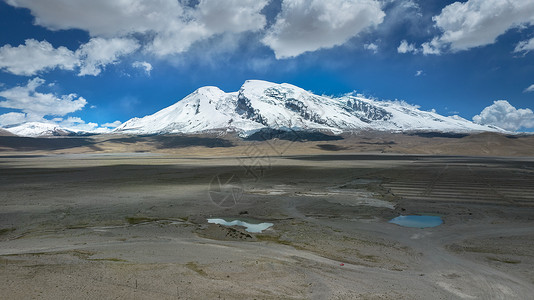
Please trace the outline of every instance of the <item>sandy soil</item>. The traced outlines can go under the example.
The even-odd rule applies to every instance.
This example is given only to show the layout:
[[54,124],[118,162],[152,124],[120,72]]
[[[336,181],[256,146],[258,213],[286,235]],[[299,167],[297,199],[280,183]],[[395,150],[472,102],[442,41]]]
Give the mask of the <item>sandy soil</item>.
[[[3,299],[95,299],[430,299],[529,299],[534,292],[534,159],[522,157],[443,156],[372,153],[352,153],[347,149],[334,151],[317,148],[317,141],[292,145],[278,155],[264,153],[280,150],[280,144],[207,148],[203,146],[137,153],[114,153],[68,148],[0,153],[0,287]],[[387,222],[400,214],[425,214],[442,216],[444,223],[438,227],[422,229],[401,227]],[[273,227],[261,233],[248,233],[241,227],[227,227],[206,222],[211,217],[274,223]]]

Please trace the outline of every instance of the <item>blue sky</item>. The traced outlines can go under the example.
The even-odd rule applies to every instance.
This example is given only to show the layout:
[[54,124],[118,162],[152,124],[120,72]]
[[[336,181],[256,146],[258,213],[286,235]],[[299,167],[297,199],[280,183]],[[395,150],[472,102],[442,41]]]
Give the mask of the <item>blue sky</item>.
[[252,79],[291,83],[317,94],[338,95],[354,91],[382,100],[402,100],[445,115],[456,115],[485,124],[494,124],[510,130],[531,131],[534,125],[534,2],[530,0],[472,0],[460,2],[429,0],[184,0],[64,1],[0,0],[0,127],[28,121],[45,121],[81,129],[110,128],[133,117],[141,117],[155,112],[178,101],[201,86],[214,85],[228,92],[238,90],[245,80]]

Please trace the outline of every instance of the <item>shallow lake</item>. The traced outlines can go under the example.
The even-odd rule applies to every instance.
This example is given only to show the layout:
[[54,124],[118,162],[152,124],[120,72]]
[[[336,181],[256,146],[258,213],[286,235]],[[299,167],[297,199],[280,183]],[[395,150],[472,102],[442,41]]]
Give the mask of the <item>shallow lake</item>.
[[255,233],[259,233],[268,228],[274,225],[273,223],[264,223],[254,224],[239,220],[227,221],[223,219],[217,218],[210,218],[212,219],[208,219],[208,223],[212,223],[221,225],[230,226],[240,226],[244,227],[247,232]]
[[399,216],[389,221],[391,223],[406,227],[423,228],[431,227],[435,227],[441,225],[444,221],[438,216],[414,215],[408,215],[404,216]]

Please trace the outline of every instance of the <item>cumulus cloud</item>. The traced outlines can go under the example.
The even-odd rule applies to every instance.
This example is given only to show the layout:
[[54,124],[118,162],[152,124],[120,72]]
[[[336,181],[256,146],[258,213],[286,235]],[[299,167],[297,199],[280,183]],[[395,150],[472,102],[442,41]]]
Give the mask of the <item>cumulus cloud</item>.
[[[23,123],[28,121],[27,115],[24,113],[14,112],[11,112],[0,115],[0,126],[5,126]],[[38,119],[40,118],[35,118]]]
[[8,44],[0,48],[0,69],[16,75],[24,75],[29,76],[34,75],[41,71],[54,69],[56,68],[68,70],[72,70],[80,63],[74,52],[64,47],[54,48],[48,41],[39,41],[32,39],[26,39],[25,44],[14,47]]
[[426,54],[439,54],[441,49],[448,47],[454,52],[469,49],[494,43],[498,37],[511,28],[518,28],[525,25],[530,25],[534,24],[534,1],[524,0],[469,0],[465,2],[455,2],[443,8],[440,14],[433,17],[436,27],[443,32],[441,36],[435,37],[431,43],[426,43]]
[[[26,114],[28,118],[41,118],[44,116],[62,116],[82,109],[88,103],[83,97],[79,97],[75,94],[71,94],[59,96],[49,93],[42,93],[35,90],[46,82],[40,78],[35,78],[28,81],[25,86],[17,86],[0,92],[0,99],[3,98],[4,100],[0,102],[0,107],[19,110]],[[14,115],[10,115],[9,117],[14,117]]]
[[94,131],[99,127],[97,123],[93,123],[93,122],[86,123],[85,121],[78,117],[69,117],[65,119],[61,118],[55,118],[51,121],[48,120],[44,120],[44,122],[57,124],[58,125],[63,128],[73,131],[84,131],[89,132]]
[[228,32],[237,33],[250,30],[253,31],[263,29],[266,23],[266,19],[264,15],[260,14],[261,10],[270,2],[266,0],[228,0],[224,1],[216,0],[201,0],[198,5],[196,13],[197,22],[208,29],[211,33],[217,33]]
[[22,0],[7,0],[7,3],[15,7],[29,8],[35,18],[34,23],[52,30],[79,29],[88,31],[91,36],[113,37],[124,36],[134,33],[143,33],[162,30],[173,20],[179,20],[184,13],[183,7],[178,0],[154,0],[150,1],[138,0],[123,0],[119,1],[99,0],[86,1],[82,0],[50,0],[44,1]]
[[140,46],[136,40],[124,38],[113,38],[109,39],[97,38],[92,38],[89,42],[81,46],[76,52],[76,56],[79,57],[81,66],[80,69],[79,76],[88,75],[97,75],[101,73],[103,67],[109,64],[116,63],[118,58],[119,57],[136,51]]
[[192,44],[196,42],[207,38],[210,36],[209,32],[205,27],[199,26],[195,23],[191,23],[187,24],[180,24],[159,33],[155,37],[152,42],[148,45],[146,49],[157,56],[161,57],[175,54],[185,52],[189,49]]
[[423,29],[422,22],[423,16],[421,8],[417,2],[417,0],[381,0],[382,8],[387,16],[377,29],[380,33],[387,35],[392,32],[396,32],[401,25],[406,32],[409,35],[413,34],[417,35],[421,34]]
[[402,40],[400,44],[397,49],[397,52],[400,53],[410,53],[408,52],[417,53],[418,51],[414,44],[409,44],[406,40]]
[[371,51],[374,53],[377,53],[378,51],[378,45],[377,45],[373,43],[367,43],[369,44],[364,44],[364,49]]
[[265,16],[261,14],[261,10],[267,5],[268,0],[200,0],[197,5],[188,5],[189,1],[163,0],[144,1],[140,0],[123,0],[119,1],[95,0],[88,2],[84,0],[49,0],[45,3],[41,1],[23,0],[7,0],[11,6],[28,8],[35,17],[35,23],[52,30],[69,29],[80,29],[88,31],[91,36],[109,38],[128,37],[134,34],[143,36],[146,43],[146,51],[161,56],[170,55],[187,51],[193,43],[224,33],[237,33],[263,29],[266,23]]
[[229,0],[225,1],[213,0],[201,0],[195,8],[183,7],[184,14],[177,19],[162,20],[169,23],[162,28],[155,30],[156,35],[152,42],[148,45],[147,50],[159,56],[165,56],[184,52],[188,50],[192,44],[223,33],[240,33],[248,31],[256,31],[264,28],[266,21],[265,16],[261,14],[261,10],[267,5],[268,0]]
[[105,133],[110,132],[113,128],[117,127],[122,124],[119,120],[111,123],[106,123],[99,125],[98,123],[90,122],[86,122],[82,119],[78,117],[69,117],[67,118],[55,118],[51,120],[43,119],[41,122],[54,124],[59,126],[62,128],[77,132],[80,131],[99,133]]
[[481,113],[473,117],[473,121],[476,123],[486,125],[494,125],[507,130],[516,131],[521,128],[534,128],[534,112],[530,109],[517,109],[505,100],[497,100],[491,105],[483,109]]
[[524,90],[524,92],[534,92],[534,84],[531,85]]
[[515,53],[522,52],[527,53],[534,49],[534,38],[532,38],[532,39],[524,41],[519,42],[516,46],[514,50]]
[[437,55],[441,54],[441,50],[440,50],[442,47],[438,38],[433,38],[430,42],[426,42],[422,44],[422,52],[424,55],[428,55],[432,54]]
[[278,59],[294,57],[306,52],[341,45],[364,30],[382,23],[385,15],[379,2],[375,0],[334,0],[330,1],[314,0],[283,0],[281,11],[277,17],[275,24],[269,29],[262,42],[274,50],[275,54]]
[[101,124],[101,127],[114,128],[115,128],[121,125],[123,123],[117,120],[116,121],[109,123],[107,123]]
[[[17,86],[6,90],[0,91],[0,107],[17,110],[0,115],[0,127],[5,127],[30,122],[37,122],[53,124],[65,129],[76,131],[98,132],[101,133],[108,132],[112,129],[122,124],[119,120],[111,123],[105,123],[100,126],[96,123],[90,122],[88,123],[78,117],[74,117],[70,116],[65,118],[64,116],[70,113],[81,110],[85,106],[87,102],[83,97],[79,97],[75,94],[58,96],[50,93],[41,93],[36,90],[45,84],[44,80],[40,78],[35,78],[28,81],[25,86]],[[56,116],[50,120],[46,116]]]
[[132,63],[132,67],[137,68],[143,69],[145,73],[149,76],[150,76],[151,71],[153,68],[151,64],[145,61],[141,62],[142,61],[134,61],[136,62]]
[[1,70],[17,75],[31,76],[42,72],[56,68],[67,70],[73,70],[79,67],[79,76],[90,75],[98,75],[106,65],[116,63],[119,57],[129,54],[137,50],[140,46],[136,40],[125,38],[113,38],[109,39],[97,38],[92,38],[86,43],[82,45],[74,52],[64,47],[55,48],[47,41],[39,41],[32,39],[26,40],[24,45],[20,45],[17,47],[6,45],[0,48],[0,70]]

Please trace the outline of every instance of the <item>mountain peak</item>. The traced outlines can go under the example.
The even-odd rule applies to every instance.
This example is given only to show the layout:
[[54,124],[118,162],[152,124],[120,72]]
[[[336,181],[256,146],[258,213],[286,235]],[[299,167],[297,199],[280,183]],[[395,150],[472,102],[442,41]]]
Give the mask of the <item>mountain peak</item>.
[[496,128],[476,124],[464,119],[447,117],[434,113],[421,111],[417,107],[389,101],[380,101],[350,96],[335,98],[319,96],[293,85],[285,83],[280,84],[259,80],[246,80],[238,92],[226,93],[216,87],[210,86],[200,88],[177,103],[154,114],[140,119],[135,118],[122,124],[116,131],[134,133],[197,133],[215,130],[232,131],[249,134],[261,129],[317,130],[338,133],[345,131],[372,130],[391,131],[426,131],[461,132],[504,131]]
[[225,92],[215,86],[203,86],[205,87],[198,88],[194,93],[210,97],[217,97],[222,95],[226,93]]
[[4,128],[6,130],[16,135],[21,136],[31,137],[46,136],[63,136],[72,135],[76,133],[72,131],[64,128],[56,124],[40,122],[27,122],[20,124],[14,125]]
[[243,92],[250,93],[259,94],[263,94],[265,91],[276,90],[295,93],[306,92],[306,91],[296,86],[286,83],[282,83],[280,84],[267,81],[259,80],[248,80],[240,87],[240,92],[245,93]]

